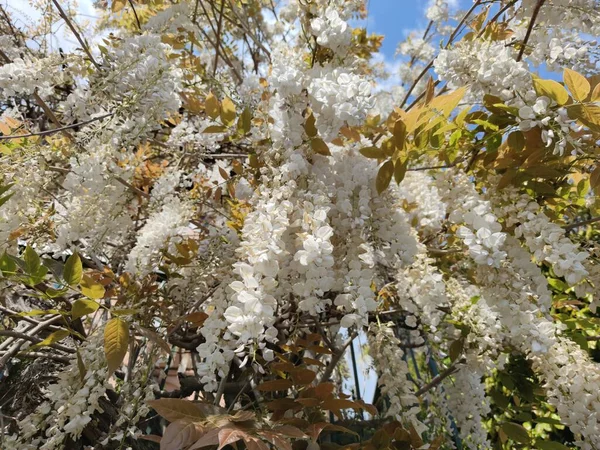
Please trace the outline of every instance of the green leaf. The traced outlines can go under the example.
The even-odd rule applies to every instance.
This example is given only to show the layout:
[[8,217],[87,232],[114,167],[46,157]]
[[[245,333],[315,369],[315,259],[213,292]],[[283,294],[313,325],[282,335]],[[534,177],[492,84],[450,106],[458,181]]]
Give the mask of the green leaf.
[[569,447],[566,446],[558,442],[554,441],[547,441],[537,440],[535,444],[536,447],[540,450],[569,450]]
[[41,347],[48,346],[55,343],[60,341],[70,335],[70,332],[66,330],[61,329],[52,333],[42,341],[30,347],[33,348],[37,348]]
[[450,344],[449,350],[449,354],[451,361],[455,361],[461,354],[463,350],[464,346],[464,339],[461,338],[454,341]]
[[376,179],[376,188],[378,193],[380,194],[387,189],[391,181],[392,177],[394,173],[394,164],[392,160],[387,160],[381,167],[378,172]]
[[73,303],[71,313],[72,319],[74,320],[97,311],[100,307],[98,303],[92,300],[82,299],[78,299]]
[[359,150],[359,152],[364,156],[368,158],[375,159],[383,159],[385,156],[385,152],[381,149],[377,147],[365,147]]
[[551,287],[560,292],[564,292],[568,289],[568,285],[561,280],[553,278],[548,278],[548,283]]
[[37,273],[41,265],[41,260],[33,248],[29,246],[27,246],[24,253],[25,268],[27,273],[31,275]]
[[408,157],[403,163],[399,160],[396,161],[394,167],[394,178],[397,184],[401,184],[400,183],[404,178],[406,174],[407,170],[408,162]]
[[129,328],[128,323],[119,318],[113,318],[107,322],[104,333],[104,346],[105,354],[108,366],[108,375],[110,376],[116,370],[119,368],[127,351],[129,340]]
[[222,133],[226,131],[227,129],[225,126],[221,125],[211,125],[213,126],[209,126],[203,130],[203,133]]
[[87,297],[93,299],[100,299],[104,297],[105,292],[105,288],[88,275],[83,275],[81,282],[81,289],[83,294]]
[[393,134],[396,148],[400,150],[404,148],[407,135],[407,129],[405,123],[400,119],[395,122],[394,127]]
[[556,101],[560,105],[564,105],[569,99],[568,93],[564,87],[559,83],[553,80],[546,80],[535,78],[533,80],[535,92],[540,96],[545,96],[550,98]]
[[240,130],[243,134],[247,134],[251,129],[252,123],[252,114],[249,108],[245,107],[241,115],[238,120],[238,130]]
[[0,206],[1,206],[7,202],[14,194],[15,193],[11,193],[1,198],[0,199]]
[[67,260],[64,267],[63,272],[63,278],[67,285],[73,286],[79,284],[81,281],[83,273],[83,268],[81,260],[78,254],[74,252]]
[[0,259],[0,271],[2,274],[4,276],[16,273],[17,265],[13,258],[5,252]]
[[501,428],[508,437],[517,442],[524,444],[530,444],[530,438],[527,430],[521,425],[517,423],[511,422],[507,422],[503,424],[502,423]]
[[78,368],[81,382],[83,382],[84,381],[87,370],[84,363],[79,351],[79,349],[76,350],[77,364]]

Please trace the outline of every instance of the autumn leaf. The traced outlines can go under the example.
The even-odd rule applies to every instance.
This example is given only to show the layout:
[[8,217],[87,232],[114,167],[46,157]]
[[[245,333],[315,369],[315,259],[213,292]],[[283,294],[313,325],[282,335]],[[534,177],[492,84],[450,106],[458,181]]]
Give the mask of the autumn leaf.
[[219,102],[212,92],[209,92],[205,100],[205,111],[208,116],[214,120],[218,118],[220,114],[220,107]]
[[535,78],[533,80],[535,92],[540,96],[545,96],[550,98],[556,101],[559,105],[563,105],[568,102],[569,96],[565,88],[559,83],[553,80],[546,80]]
[[325,142],[322,139],[318,138],[313,138],[311,141],[311,146],[314,152],[325,156],[331,156],[331,154],[329,148]]
[[196,404],[188,400],[180,399],[163,398],[156,400],[150,400],[146,403],[151,407],[162,417],[171,422],[184,420],[197,422],[207,418],[197,406]]
[[257,386],[258,390],[267,392],[272,391],[283,391],[288,389],[292,387],[293,383],[291,379],[276,379],[278,380],[273,380],[262,383]]
[[110,376],[116,370],[119,368],[127,351],[129,340],[129,327],[128,323],[119,318],[113,318],[107,322],[104,333],[104,344],[105,354],[108,366],[108,375]]
[[566,85],[569,89],[574,99],[582,103],[588,95],[591,89],[589,81],[582,75],[575,71],[567,68],[565,68],[563,74],[563,79]]
[[235,105],[229,97],[225,97],[221,103],[221,110],[220,114],[221,120],[224,124],[228,126],[232,124],[236,117],[236,110]]
[[160,450],[179,450],[186,447],[195,442],[203,435],[203,430],[199,423],[184,421],[175,421],[168,425],[163,434],[160,444]]
[[81,282],[81,289],[83,294],[87,297],[93,299],[100,299],[104,297],[105,292],[105,288],[99,283],[94,280],[91,276],[87,275],[83,275]]

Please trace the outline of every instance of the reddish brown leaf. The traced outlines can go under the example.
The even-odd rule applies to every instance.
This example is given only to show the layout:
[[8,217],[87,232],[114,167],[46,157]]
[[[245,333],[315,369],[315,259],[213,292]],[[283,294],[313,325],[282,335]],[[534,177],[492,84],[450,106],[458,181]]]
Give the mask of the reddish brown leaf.
[[305,407],[316,407],[320,405],[321,401],[317,399],[313,398],[299,398],[295,400],[298,404],[299,403]]
[[157,400],[152,400],[147,402],[158,414],[170,422],[174,422],[178,420],[198,421],[206,417],[197,406],[191,401],[180,399],[172,399],[164,398]]
[[300,410],[302,406],[294,400],[287,398],[279,399],[267,403],[267,407],[272,411]]
[[300,438],[305,438],[306,434],[302,431],[296,427],[291,425],[283,425],[274,428],[274,431],[289,437]]
[[293,384],[292,380],[288,379],[280,379],[264,382],[256,387],[261,391],[269,392],[272,391],[282,391],[291,388]]
[[203,431],[199,424],[187,421],[176,421],[170,424],[166,429],[160,442],[160,450],[178,450],[186,447],[194,442],[201,437]]
[[302,368],[297,368],[290,371],[291,376],[293,381],[296,385],[304,386],[310,384],[316,377],[316,373],[310,369]]
[[248,436],[245,431],[234,427],[226,427],[220,429],[218,433],[218,443],[219,445],[218,450],[220,450],[226,446],[234,443],[238,441],[243,439]]
[[219,443],[219,429],[212,429],[203,436],[195,443],[187,450],[194,450],[209,446],[218,445]]

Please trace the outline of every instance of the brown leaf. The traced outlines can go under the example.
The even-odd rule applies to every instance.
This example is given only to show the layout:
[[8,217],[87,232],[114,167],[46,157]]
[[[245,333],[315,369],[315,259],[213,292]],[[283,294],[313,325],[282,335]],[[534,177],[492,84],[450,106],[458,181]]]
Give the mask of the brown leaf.
[[283,391],[288,389],[292,387],[293,383],[291,379],[278,379],[264,382],[256,387],[261,391],[267,392],[272,391]]
[[159,334],[151,330],[142,327],[136,324],[135,329],[143,336],[147,338],[161,348],[165,353],[169,354],[171,350],[170,346],[167,343]]
[[261,434],[269,441],[274,445],[276,449],[280,450],[293,450],[291,443],[284,439],[278,434],[267,431],[262,431]]
[[269,450],[269,446],[261,440],[257,438],[253,437],[249,437],[245,442],[246,444],[247,450]]
[[189,446],[188,450],[194,450],[205,447],[209,446],[218,445],[219,443],[219,433],[220,429],[215,429],[210,430],[204,435],[195,443],[190,447]]
[[160,442],[160,450],[178,450],[186,447],[194,442],[202,436],[203,431],[199,424],[186,421],[175,421],[167,427]]
[[273,430],[278,433],[282,434],[289,437],[300,438],[305,438],[306,434],[298,428],[294,426],[290,425],[284,425],[276,427]]
[[316,441],[321,433],[325,430],[336,431],[340,431],[340,432],[352,434],[358,436],[358,434],[344,427],[325,422],[321,422],[314,424],[310,424],[307,428],[307,433],[313,441]]
[[313,138],[311,141],[311,146],[314,152],[325,156],[331,156],[331,153],[328,146],[327,145],[322,139],[318,138]]
[[226,446],[248,437],[245,431],[234,427],[226,427],[219,430],[218,435],[218,450],[220,450]]
[[298,368],[290,371],[291,377],[295,385],[305,386],[313,382],[316,377],[316,373],[310,369],[302,368]]
[[193,324],[199,327],[203,324],[208,317],[208,314],[207,314],[203,312],[195,312],[182,316],[184,320]]
[[294,400],[289,398],[281,398],[283,399],[278,399],[267,403],[266,406],[272,411],[285,411],[289,410],[296,411],[302,409],[302,406]]
[[198,407],[192,402],[188,400],[163,398],[164,399],[152,400],[147,402],[160,416],[171,422],[185,420],[193,422],[198,422],[206,417]]

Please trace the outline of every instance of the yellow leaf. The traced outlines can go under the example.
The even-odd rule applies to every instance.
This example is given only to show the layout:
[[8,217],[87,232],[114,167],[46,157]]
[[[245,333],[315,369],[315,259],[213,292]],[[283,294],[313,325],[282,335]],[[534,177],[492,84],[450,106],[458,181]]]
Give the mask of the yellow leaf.
[[124,8],[126,4],[126,0],[113,0],[112,4],[111,5],[111,11],[115,13],[120,11]]
[[573,98],[579,102],[583,102],[589,93],[591,88],[589,82],[584,76],[573,70],[565,68],[563,74],[563,79],[572,94]]
[[439,111],[443,113],[444,117],[449,117],[452,112],[457,106],[462,99],[466,91],[466,87],[462,87],[448,94],[441,95],[432,99],[429,105],[431,108]]
[[598,83],[595,87],[592,92],[590,101],[593,102],[600,102],[600,83]]
[[578,120],[592,130],[600,133],[600,107],[596,104],[575,104],[567,106],[567,111],[570,118]]
[[37,348],[50,345],[60,341],[70,335],[70,332],[66,330],[61,329],[52,333],[42,341],[32,346],[31,348]]
[[220,116],[223,123],[228,126],[233,123],[236,117],[236,110],[235,105],[229,97],[225,97],[221,104],[221,111]]
[[327,145],[322,139],[318,138],[313,138],[311,141],[311,146],[314,152],[325,156],[331,156],[330,150],[329,149]]
[[205,100],[205,112],[210,118],[215,119],[220,116],[220,107],[218,99],[210,91]]
[[568,102],[569,96],[565,88],[559,83],[553,80],[546,80],[535,78],[533,80],[535,92],[540,96],[545,96],[550,98],[556,101],[559,105],[563,105]]
[[116,370],[119,368],[127,351],[129,340],[129,328],[128,323],[119,318],[113,318],[107,322],[104,333],[104,346],[105,354],[108,366],[108,375],[110,376]]
[[77,319],[89,314],[93,313],[99,309],[99,304],[93,300],[81,299],[77,299],[73,304],[71,312],[71,316],[73,320]]
[[394,173],[394,164],[392,160],[389,160],[383,164],[379,170],[376,179],[376,188],[379,194],[386,190],[389,185],[391,180]]
[[105,288],[88,275],[83,275],[81,282],[81,289],[83,294],[87,297],[93,299],[100,299],[104,297],[105,292]]

